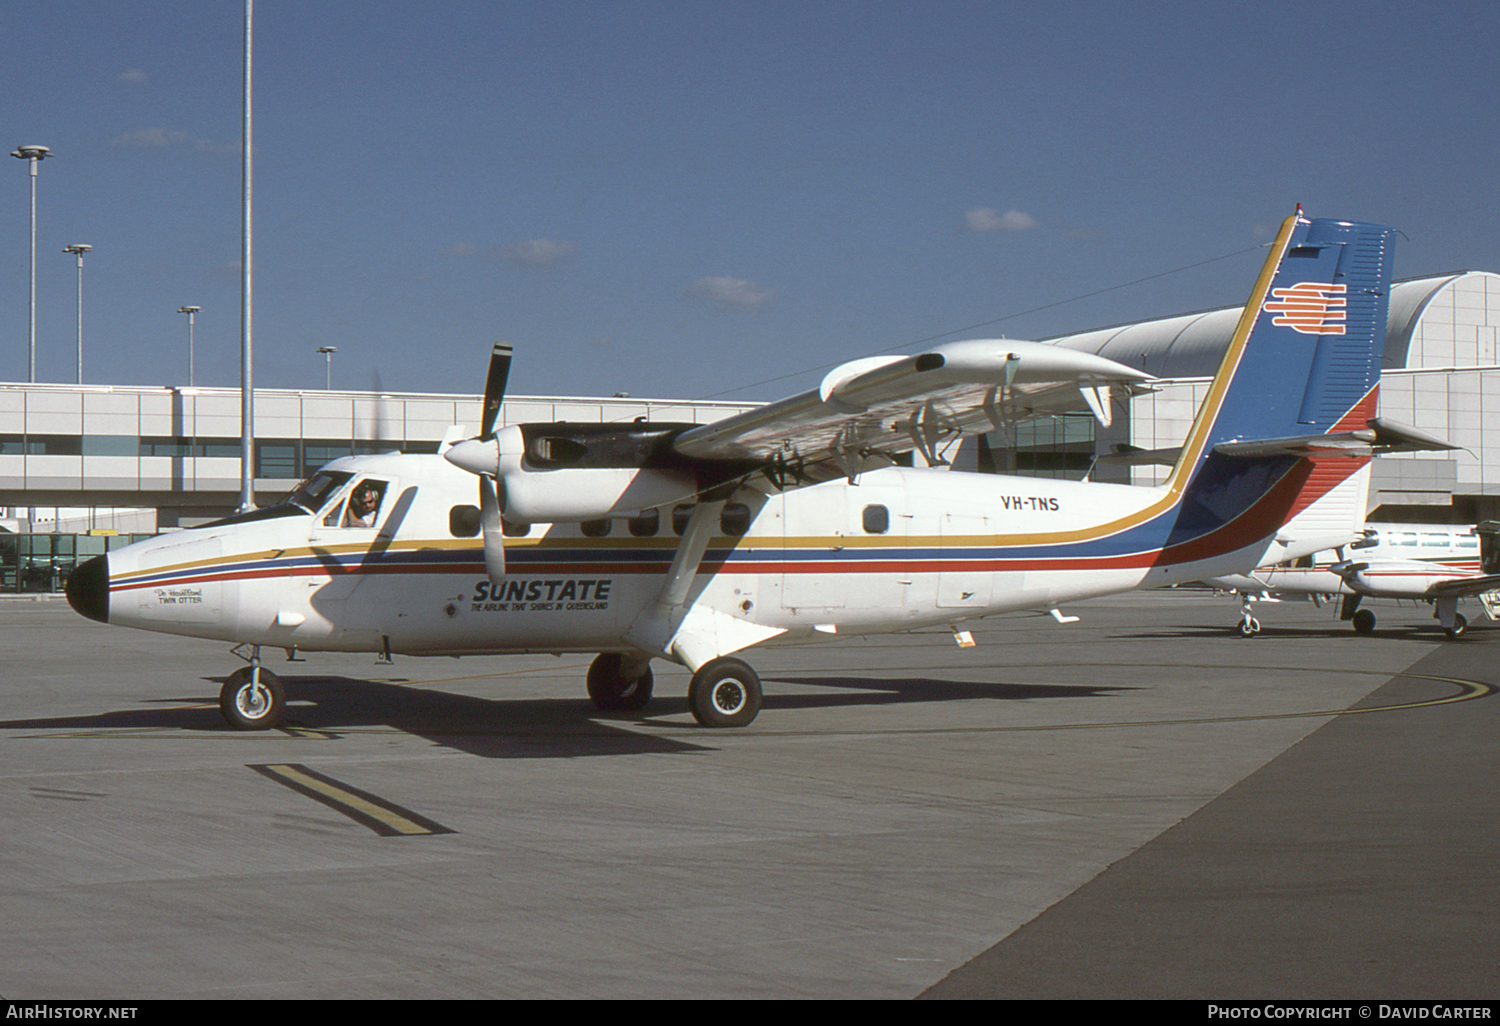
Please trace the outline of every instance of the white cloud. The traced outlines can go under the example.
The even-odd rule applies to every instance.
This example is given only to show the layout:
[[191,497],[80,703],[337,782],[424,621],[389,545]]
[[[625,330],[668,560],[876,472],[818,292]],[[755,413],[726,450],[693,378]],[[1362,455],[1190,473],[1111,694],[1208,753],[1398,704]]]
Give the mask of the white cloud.
[[566,261],[576,253],[576,248],[572,243],[540,238],[517,243],[484,247],[469,241],[458,241],[442,251],[444,255],[466,259],[505,260],[527,267],[540,268],[555,266]]
[[966,227],[970,230],[978,232],[1012,232],[1029,230],[1038,227],[1038,221],[1030,215],[1016,210],[1010,210],[1003,214],[998,213],[994,208],[980,207],[966,211],[964,217]]
[[569,243],[546,239],[532,239],[524,242],[507,245],[501,248],[501,255],[510,260],[528,267],[540,267],[553,266],[566,260],[576,252],[576,247]]
[[183,145],[191,145],[198,151],[222,155],[237,154],[242,150],[240,141],[227,144],[216,144],[209,140],[194,137],[189,132],[171,131],[158,127],[153,127],[125,133],[112,140],[112,145],[142,148],[160,148]]
[[143,70],[136,68],[130,68],[123,72],[118,77],[118,81],[134,84],[140,84],[149,81],[149,77]]
[[704,277],[693,282],[689,289],[692,294],[728,305],[747,306],[758,306],[769,302],[775,296],[775,291],[746,280],[729,277]]
[[148,148],[163,147],[186,142],[191,138],[187,133],[171,132],[161,128],[147,128],[126,133],[114,139],[113,144],[119,146],[128,146]]
[[193,144],[198,151],[221,155],[241,154],[243,145],[241,141],[220,144],[204,139],[196,139]]

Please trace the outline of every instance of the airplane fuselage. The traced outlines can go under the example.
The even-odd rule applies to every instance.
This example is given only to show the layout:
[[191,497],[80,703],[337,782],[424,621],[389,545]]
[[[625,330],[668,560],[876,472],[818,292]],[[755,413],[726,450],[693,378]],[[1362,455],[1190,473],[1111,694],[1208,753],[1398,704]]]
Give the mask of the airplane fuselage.
[[[1434,583],[1482,575],[1480,540],[1470,527],[1433,524],[1369,524],[1364,529],[1365,540],[1342,553],[1321,551],[1307,567],[1284,564],[1257,569],[1255,576],[1272,590],[1292,594],[1354,594],[1390,598],[1424,598]],[[1343,576],[1331,567],[1350,561],[1369,564],[1365,570]]]
[[[659,602],[691,508],[682,506],[592,522],[508,527],[505,577],[489,580],[475,522],[474,479],[437,456],[394,455],[336,460],[323,471],[337,481],[316,510],[279,507],[281,514],[166,534],[108,554],[108,622],[190,636],[303,650],[366,650],[417,655],[636,650],[649,657],[667,653],[640,623]],[[890,467],[776,495],[742,487],[719,511],[706,552],[687,586],[686,605],[714,611],[729,648],[907,629],[1193,580],[1255,563],[1268,543],[1255,532],[1170,558],[1160,551],[1172,527],[1153,524],[1154,509],[1167,504],[1166,489]],[[378,485],[381,507],[368,525],[352,522],[353,497],[366,480]]]

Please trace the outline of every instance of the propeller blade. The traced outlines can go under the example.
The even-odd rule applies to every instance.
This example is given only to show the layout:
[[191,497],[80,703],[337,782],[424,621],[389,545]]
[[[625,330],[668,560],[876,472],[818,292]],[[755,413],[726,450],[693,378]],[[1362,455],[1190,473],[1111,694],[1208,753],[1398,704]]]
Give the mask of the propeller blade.
[[503,528],[501,522],[500,502],[495,478],[488,475],[479,475],[479,487],[480,509],[486,571],[491,582],[497,584],[505,577],[506,569]]
[[480,440],[487,440],[493,436],[495,423],[498,417],[504,397],[512,358],[512,348],[510,344],[502,342],[496,342],[493,347],[484,393]]

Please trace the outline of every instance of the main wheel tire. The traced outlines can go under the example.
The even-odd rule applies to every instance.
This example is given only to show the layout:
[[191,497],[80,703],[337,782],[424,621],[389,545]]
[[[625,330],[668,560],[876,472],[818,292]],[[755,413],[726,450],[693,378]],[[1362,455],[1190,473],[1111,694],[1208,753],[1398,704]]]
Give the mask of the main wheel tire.
[[1351,626],[1356,633],[1369,633],[1374,630],[1376,623],[1376,616],[1368,608],[1355,611],[1351,619]]
[[652,697],[654,681],[649,665],[635,681],[626,681],[623,676],[624,658],[620,653],[603,653],[594,660],[588,671],[586,685],[589,696],[598,709],[605,711],[634,711],[645,707]]
[[275,674],[263,668],[245,666],[236,671],[225,681],[220,694],[220,709],[227,722],[237,730],[266,730],[277,726],[283,718],[285,707],[285,696],[283,684]]
[[1462,635],[1466,629],[1468,625],[1467,619],[1461,614],[1455,614],[1453,627],[1445,629],[1447,636],[1451,639],[1455,639]]
[[761,706],[762,690],[758,676],[747,664],[731,657],[721,657],[705,664],[693,675],[688,692],[689,705],[694,717],[700,725],[713,728],[744,727],[755,719]]

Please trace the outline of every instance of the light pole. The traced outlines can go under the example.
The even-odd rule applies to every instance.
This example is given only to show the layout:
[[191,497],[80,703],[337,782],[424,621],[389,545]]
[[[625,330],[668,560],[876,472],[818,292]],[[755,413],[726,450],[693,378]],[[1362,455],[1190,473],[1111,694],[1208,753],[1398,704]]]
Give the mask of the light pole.
[[198,306],[181,306],[177,312],[187,315],[188,321],[189,361],[189,377],[188,384],[190,388],[194,385],[194,315],[202,309]]
[[29,356],[29,383],[36,383],[36,193],[37,169],[40,161],[53,155],[48,147],[36,145],[18,147],[11,155],[17,158],[27,160],[30,179],[30,199],[31,203],[30,222],[31,239],[30,244]]
[[241,358],[241,484],[239,512],[248,512],[255,509],[253,482],[254,465],[253,315],[253,0],[244,0],[243,111],[242,143]]
[[74,244],[64,247],[63,252],[74,254],[77,260],[77,382],[81,386],[82,380],[83,356],[82,357],[83,325],[82,309],[83,299],[83,255],[91,250],[91,246],[87,244]]
[[315,351],[325,356],[325,390],[331,390],[331,357],[336,351],[336,347],[330,346],[324,346],[319,348]]

